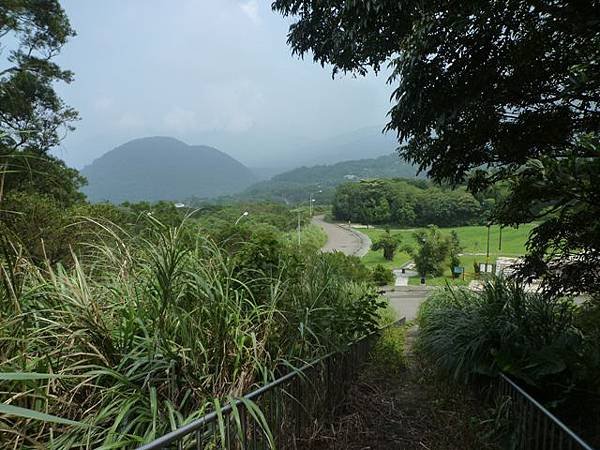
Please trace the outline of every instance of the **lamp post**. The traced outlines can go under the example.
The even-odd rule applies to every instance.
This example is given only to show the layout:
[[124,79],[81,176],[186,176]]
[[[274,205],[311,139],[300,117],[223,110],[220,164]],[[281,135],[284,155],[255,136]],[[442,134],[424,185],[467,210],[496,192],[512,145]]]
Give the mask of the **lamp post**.
[[242,218],[246,217],[250,214],[248,213],[250,212],[246,211],[235,221],[234,226],[238,224]]
[[[312,193],[313,192],[309,193],[309,214],[311,218],[313,215],[313,204],[316,200],[313,197],[314,194]],[[322,193],[322,190],[320,190],[316,192],[318,193]]]

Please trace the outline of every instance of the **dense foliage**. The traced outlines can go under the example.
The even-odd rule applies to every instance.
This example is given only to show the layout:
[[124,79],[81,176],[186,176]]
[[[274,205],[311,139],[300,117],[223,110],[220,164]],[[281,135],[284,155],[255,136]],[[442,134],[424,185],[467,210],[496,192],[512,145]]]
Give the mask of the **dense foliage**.
[[392,271],[380,264],[378,264],[373,268],[372,273],[372,279],[374,283],[378,286],[385,286],[393,284],[395,280],[394,273],[393,275]]
[[458,238],[455,234],[450,236],[443,236],[436,226],[431,226],[426,230],[418,230],[414,232],[414,236],[415,246],[405,248],[411,256],[415,264],[418,274],[423,277],[427,275],[434,276],[441,276],[444,271],[444,265],[446,260],[450,254],[451,245],[460,245]]
[[565,416],[586,419],[585,415],[594,411],[598,413],[597,405],[600,398],[600,358],[598,351],[600,344],[600,322],[598,318],[598,307],[589,302],[579,307],[569,298],[549,298],[538,293],[528,293],[515,284],[497,280],[486,284],[482,292],[450,288],[435,293],[422,305],[419,314],[420,333],[418,343],[423,353],[434,361],[438,367],[456,380],[465,381],[492,376],[501,371],[515,378],[539,399],[556,408]]
[[43,154],[58,143],[61,137],[61,131],[77,118],[76,112],[65,105],[55,92],[55,84],[59,82],[71,83],[73,76],[71,72],[61,69],[53,60],[67,41],[75,34],[58,0],[14,0],[0,3],[0,37],[2,41],[0,48],[0,56],[6,56],[6,64],[0,70],[0,158],[0,167],[11,162],[6,156],[20,150]]
[[366,224],[396,224],[402,226],[426,226],[432,224],[440,226],[456,226],[480,224],[485,221],[495,200],[493,197],[486,197],[479,200],[464,189],[449,190],[433,186],[423,180],[380,179],[382,180],[367,180],[357,183],[346,183],[339,186],[336,191],[332,211],[335,219]]
[[71,83],[73,76],[71,72],[60,68],[53,60],[74,32],[58,0],[18,0],[1,3],[0,8],[0,56],[4,57],[3,66],[0,70],[0,212],[4,209],[3,200],[8,193],[34,192],[50,196],[64,206],[70,206],[84,198],[78,191],[85,181],[76,171],[68,168],[60,161],[48,154],[50,148],[58,144],[65,129],[70,129],[73,121],[77,119],[77,113],[63,103],[54,90],[58,82]]
[[542,222],[529,241],[530,256],[521,271],[524,276],[543,276],[550,291],[597,291],[600,241],[597,192],[593,188],[598,182],[600,123],[600,4],[597,0],[580,2],[569,1],[481,0],[465,2],[438,2],[370,0],[349,2],[345,0],[275,0],[272,8],[292,20],[288,40],[294,52],[301,56],[309,54],[322,65],[333,65],[334,74],[339,71],[365,74],[390,62],[393,72],[389,81],[396,84],[388,129],[395,131],[404,145],[399,152],[407,160],[418,165],[437,181],[464,182],[470,176],[470,189],[475,192],[501,180],[509,180],[514,192],[494,218],[503,225],[535,220]]
[[[297,365],[347,342],[377,326],[379,303],[377,294],[365,282],[371,275],[356,258],[321,254],[308,247],[287,244],[283,232],[266,222],[258,227],[240,223],[230,235],[220,234],[221,245],[206,236],[211,234],[193,217],[175,227],[162,224],[151,214],[142,214],[132,234],[100,220],[87,220],[90,241],[75,242],[69,265],[33,260],[23,254],[19,241],[4,238],[0,263],[0,369],[4,374],[0,386],[0,439],[3,448],[49,446],[64,448],[130,447],[156,437],[204,413],[214,400],[240,394],[269,380],[288,364]],[[4,404],[26,410],[2,410]],[[85,425],[66,423],[65,418]]]

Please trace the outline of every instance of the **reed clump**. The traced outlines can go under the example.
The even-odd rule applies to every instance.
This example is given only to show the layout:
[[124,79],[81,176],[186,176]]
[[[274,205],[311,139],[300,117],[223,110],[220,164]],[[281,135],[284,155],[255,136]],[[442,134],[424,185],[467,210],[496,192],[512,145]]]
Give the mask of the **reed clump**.
[[204,414],[219,399],[239,395],[276,377],[283,367],[301,364],[375,328],[380,302],[370,286],[352,281],[338,259],[312,251],[297,252],[290,246],[266,239],[235,243],[234,249],[210,239],[186,223],[171,228],[155,222],[143,236],[130,236],[111,224],[94,223],[97,231],[88,245],[81,245],[68,266],[35,263],[22,252],[17,241],[3,238],[0,265],[0,395],[4,410],[0,416],[0,448],[128,448],[147,442]]

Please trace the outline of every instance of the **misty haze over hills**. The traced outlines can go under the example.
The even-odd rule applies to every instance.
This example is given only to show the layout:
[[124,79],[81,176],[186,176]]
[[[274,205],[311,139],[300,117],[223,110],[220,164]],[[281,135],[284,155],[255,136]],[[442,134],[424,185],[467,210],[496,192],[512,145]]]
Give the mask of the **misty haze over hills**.
[[[309,166],[321,164],[330,164],[343,161],[377,157],[392,153],[397,147],[397,142],[392,134],[382,134],[381,127],[367,127],[324,139],[312,139],[287,136],[269,133],[247,132],[242,133],[216,132],[200,133],[194,136],[174,136],[185,142],[191,142],[214,147],[226,153],[254,170],[258,169],[258,175],[263,179],[282,172],[303,166]],[[87,153],[100,156],[123,143],[139,137],[123,138],[115,141],[116,137],[103,135],[77,144],[76,148],[85,148]],[[73,153],[77,149],[68,144],[62,153],[60,150],[56,153],[63,158],[66,151]],[[71,164],[79,168],[86,166]]]
[[[294,168],[286,172],[281,168],[267,167],[250,169],[229,154],[211,146],[201,145],[188,145],[176,139],[167,137],[152,137],[132,140],[108,152],[83,169],[82,173],[88,180],[88,184],[83,190],[91,201],[108,201],[115,202],[148,200],[153,201],[162,200],[183,201],[192,197],[205,199],[238,194],[248,188],[247,193],[255,193],[261,198],[272,197],[265,190],[278,192],[282,189],[301,192],[306,183],[321,183],[325,186],[334,186],[345,180],[344,176],[414,176],[415,170],[410,165],[402,163],[398,157],[390,154],[395,147],[394,141],[371,128],[367,128],[330,139],[303,145],[293,152],[283,154],[286,166]],[[273,182],[254,184],[257,180],[269,180],[274,175]],[[284,165],[279,159],[273,163]],[[373,158],[365,158],[367,154]]]

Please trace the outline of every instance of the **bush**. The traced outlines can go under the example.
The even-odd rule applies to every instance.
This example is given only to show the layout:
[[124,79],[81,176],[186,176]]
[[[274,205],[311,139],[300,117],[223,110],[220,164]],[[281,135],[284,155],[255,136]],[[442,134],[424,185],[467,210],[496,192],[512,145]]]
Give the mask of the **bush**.
[[590,359],[585,351],[597,337],[579,323],[583,311],[570,298],[549,298],[537,293],[527,293],[519,286],[500,278],[486,284],[482,293],[474,293],[463,289],[447,288],[434,294],[424,302],[420,309],[418,318],[421,329],[418,342],[419,349],[454,379],[466,382],[483,375],[492,376],[501,371],[540,391],[548,398],[564,400],[578,390],[600,393],[598,379],[598,358]]
[[377,264],[372,271],[372,279],[374,283],[378,286],[384,286],[389,285],[394,283],[395,279],[394,275],[393,275],[392,271],[386,268],[382,264]]

